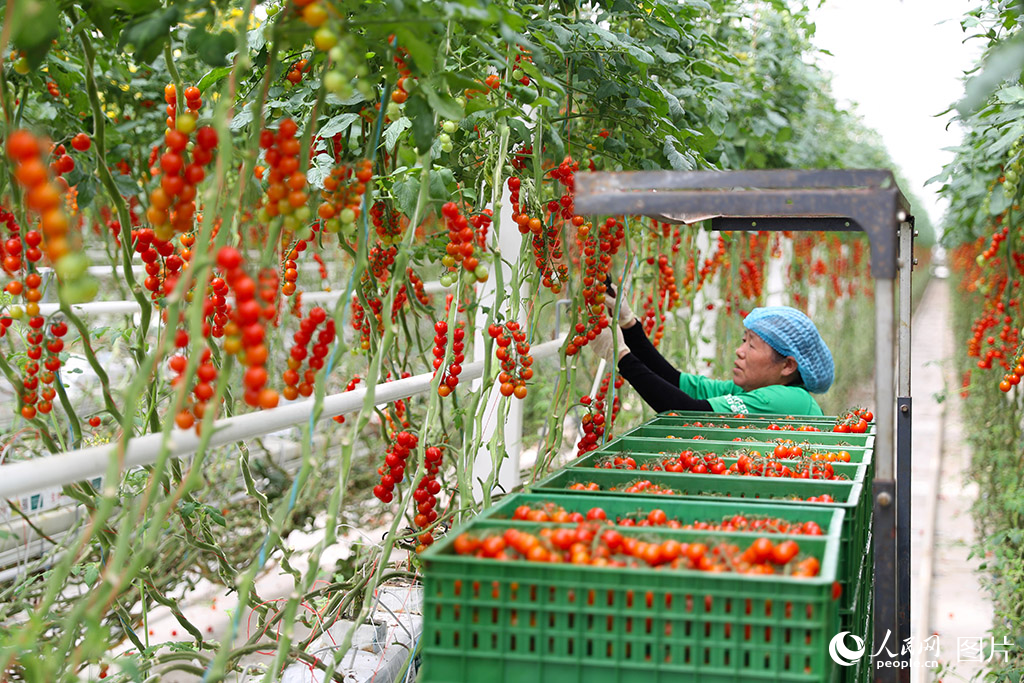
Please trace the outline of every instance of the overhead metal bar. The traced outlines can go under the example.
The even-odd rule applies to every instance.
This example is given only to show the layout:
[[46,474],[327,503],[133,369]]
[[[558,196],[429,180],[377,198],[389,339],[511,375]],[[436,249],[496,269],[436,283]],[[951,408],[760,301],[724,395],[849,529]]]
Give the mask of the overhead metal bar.
[[[875,372],[876,421],[875,478],[872,491],[875,589],[873,617],[875,645],[901,634],[896,613],[910,614],[910,590],[898,590],[907,561],[897,553],[897,519],[909,519],[909,448],[899,467],[905,495],[897,496],[894,456],[896,407],[896,339],[895,280],[899,274],[897,257],[910,258],[906,246],[898,243],[898,230],[912,221],[909,203],[888,170],[768,170],[760,171],[653,171],[580,174],[576,180],[575,208],[579,213],[646,216],[665,221],[690,223],[710,219],[714,230],[861,230],[869,237],[871,274],[875,279]],[[883,667],[875,671],[875,681],[898,681],[900,669]],[[906,384],[905,398],[909,401],[909,363],[900,375],[901,390]],[[909,340],[909,321],[905,331],[901,321],[899,341]],[[901,347],[900,360],[906,355]]]
[[[872,273],[875,278],[892,279],[896,278],[896,229],[909,215],[909,205],[889,171],[847,171],[839,170],[799,171],[781,170],[777,171],[651,171],[580,174],[576,180],[575,206],[580,213],[640,215],[687,222],[694,217],[710,218],[779,219],[784,217],[842,219],[869,235]],[[775,220],[772,227],[743,229],[783,229],[784,221]]]

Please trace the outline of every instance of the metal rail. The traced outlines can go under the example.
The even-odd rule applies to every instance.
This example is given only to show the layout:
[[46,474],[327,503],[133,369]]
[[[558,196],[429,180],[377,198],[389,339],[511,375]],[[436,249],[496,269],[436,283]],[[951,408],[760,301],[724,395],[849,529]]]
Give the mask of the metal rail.
[[[712,230],[862,230],[870,240],[871,274],[875,278],[876,332],[876,414],[877,431],[873,490],[875,562],[874,637],[876,648],[886,639],[901,633],[896,614],[909,614],[910,592],[899,590],[899,580],[908,564],[897,552],[897,519],[909,519],[909,444],[900,459],[901,488],[907,493],[897,497],[896,485],[897,469],[894,462],[896,395],[894,344],[896,340],[895,279],[898,275],[897,252],[905,261],[911,258],[909,241],[897,244],[897,231],[903,226],[910,232],[910,208],[891,172],[883,170],[772,170],[762,171],[627,172],[582,174],[577,177],[575,207],[580,214],[619,214],[648,216],[660,220],[690,223],[710,219]],[[901,393],[909,402],[909,363],[903,346],[909,339],[909,313],[900,325]],[[895,681],[900,678],[899,668],[878,667],[874,680]],[[909,290],[909,269],[900,284]],[[906,425],[909,430],[909,405]]]

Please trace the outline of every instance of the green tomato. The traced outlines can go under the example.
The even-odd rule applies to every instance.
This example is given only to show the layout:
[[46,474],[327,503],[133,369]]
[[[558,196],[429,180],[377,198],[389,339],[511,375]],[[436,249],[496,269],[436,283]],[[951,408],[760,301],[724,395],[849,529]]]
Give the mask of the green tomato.
[[401,118],[402,114],[402,107],[397,103],[392,101],[388,104],[386,112],[387,116],[393,121]]
[[452,286],[453,282],[452,276],[447,273],[440,276],[439,281],[442,287],[447,288]]
[[457,124],[453,121],[447,120],[443,122],[442,127],[443,131],[448,134],[454,133],[457,129]]
[[354,223],[356,219],[356,215],[354,210],[350,208],[345,208],[340,212],[338,217],[341,223],[347,225],[355,224]]
[[343,97],[346,89],[349,85],[343,75],[336,71],[332,70],[325,75],[323,81],[324,86],[327,91],[339,97]]
[[13,67],[16,72],[21,75],[27,75],[31,70],[28,60],[24,57],[19,57],[14,63]]
[[68,282],[79,279],[86,274],[90,262],[87,256],[82,252],[69,252],[60,258],[55,265],[55,270],[59,280]]
[[488,280],[489,274],[489,270],[485,264],[478,264],[474,272],[475,279],[479,282],[484,282]]
[[1006,171],[1004,175],[1005,181],[1007,184],[1016,185],[1019,178],[1018,173],[1012,169]]
[[522,69],[517,68],[512,71],[512,79],[519,81],[523,78],[525,74]]
[[187,113],[182,113],[176,116],[175,127],[178,132],[188,135],[195,131],[197,124],[197,120],[195,115]]
[[334,234],[338,233],[341,229],[342,225],[340,221],[336,218],[331,218],[324,222],[323,227],[324,232],[330,234]]
[[321,26],[314,34],[313,41],[316,48],[322,52],[327,52],[337,45],[338,41],[338,36],[329,28],[325,26]]
[[295,209],[294,214],[295,219],[301,224],[304,224],[309,222],[312,216],[312,212],[308,205],[303,205]]
[[99,285],[97,278],[89,276],[84,277],[62,283],[58,290],[60,298],[69,304],[78,304],[94,300],[98,293]]
[[453,150],[453,146],[451,142],[441,143],[440,146],[441,151],[447,153],[451,152]]

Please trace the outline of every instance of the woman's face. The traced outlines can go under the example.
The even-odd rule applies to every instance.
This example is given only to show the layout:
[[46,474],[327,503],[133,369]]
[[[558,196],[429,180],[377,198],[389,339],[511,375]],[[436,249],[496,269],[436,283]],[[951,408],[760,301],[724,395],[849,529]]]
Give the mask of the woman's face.
[[742,342],[736,351],[736,361],[733,368],[733,381],[745,391],[749,391],[766,386],[786,384],[796,367],[795,361],[791,358],[778,359],[773,349],[755,333],[745,329]]

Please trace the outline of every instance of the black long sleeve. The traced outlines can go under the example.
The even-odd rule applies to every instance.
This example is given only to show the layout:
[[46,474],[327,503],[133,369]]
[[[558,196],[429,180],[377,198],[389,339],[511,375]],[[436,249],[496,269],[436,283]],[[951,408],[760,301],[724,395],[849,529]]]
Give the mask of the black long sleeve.
[[622,330],[624,340],[632,353],[655,374],[673,386],[678,388],[681,372],[669,363],[652,344],[644,331],[641,323],[637,320],[632,327]]
[[[619,373],[656,412],[662,412],[670,410],[699,411],[711,412],[713,409],[707,400],[693,398],[678,388],[679,371],[674,370],[647,341],[647,343],[664,365],[675,372],[676,384],[671,383],[663,377],[657,374],[633,352],[627,354],[620,359],[618,365]],[[641,328],[640,334],[646,340]],[[627,345],[632,346],[627,340]]]

